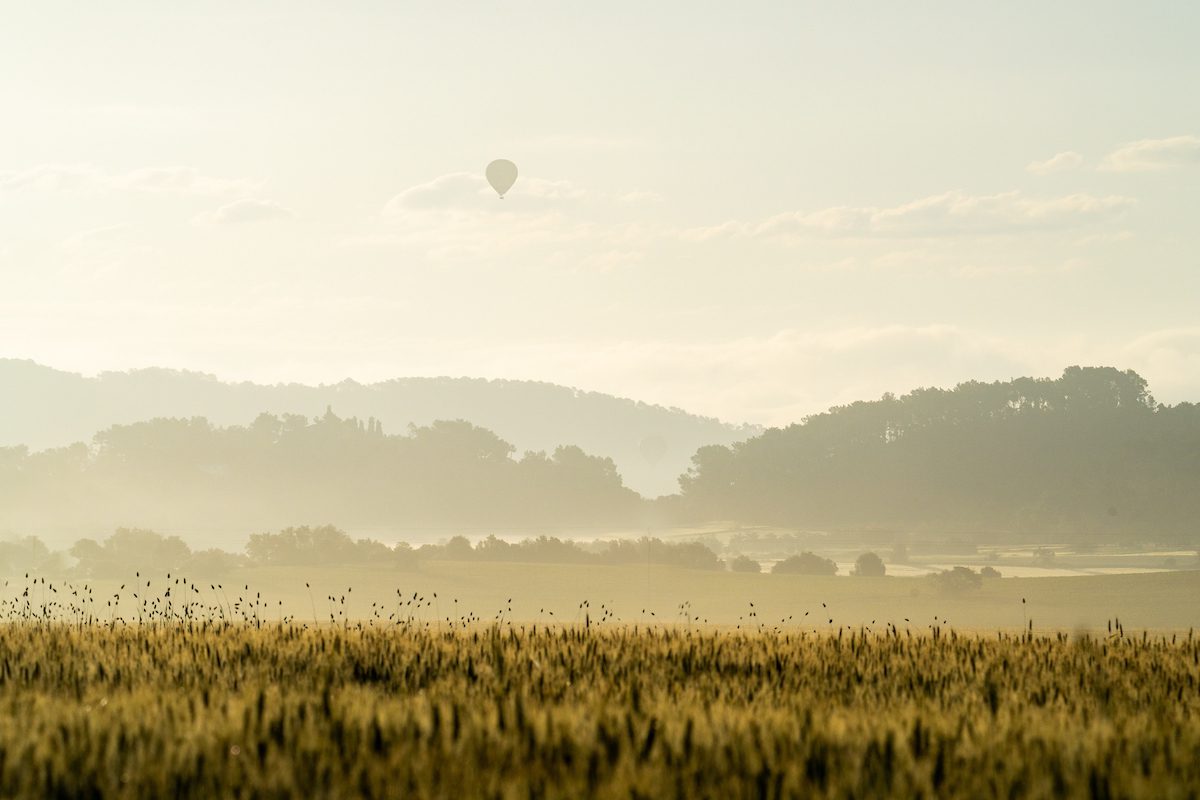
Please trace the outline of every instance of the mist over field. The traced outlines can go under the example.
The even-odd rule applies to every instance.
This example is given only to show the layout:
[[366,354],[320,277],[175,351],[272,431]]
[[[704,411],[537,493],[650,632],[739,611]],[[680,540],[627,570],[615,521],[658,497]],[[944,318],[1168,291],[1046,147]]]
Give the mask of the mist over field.
[[920,3],[697,2],[336,3],[272,0],[198,4],[45,0],[6,7],[0,25],[0,796],[22,798],[879,798],[1200,797],[1200,225],[1200,6],[1193,2]]
[[[83,442],[39,450],[17,445],[0,449],[0,566],[10,575],[126,582],[131,573],[230,582],[272,597],[278,620],[293,614],[320,624],[310,587],[358,588],[357,603],[339,610],[356,618],[387,608],[393,591],[452,597],[468,615],[499,609],[511,620],[579,619],[585,602],[604,597],[606,619],[747,623],[750,605],[792,625],[877,624],[947,617],[950,600],[956,623],[970,628],[1028,626],[1031,616],[1051,628],[1096,629],[1117,617],[1171,630],[1191,626],[1199,569],[1200,406],[1158,403],[1139,374],[1112,368],[1068,367],[1060,376],[932,388],[834,408],[787,427],[754,433],[650,407],[542,387],[524,393],[527,431],[544,438],[557,432],[552,414],[537,414],[536,401],[592,402],[597,411],[568,417],[583,440],[602,443],[640,416],[670,418],[721,438],[700,441],[670,494],[648,496],[631,489],[614,459],[590,453],[568,439],[545,450],[521,452],[494,432],[467,419],[437,420],[390,434],[379,418],[340,417],[329,404],[320,416],[262,411],[247,424],[221,426],[202,416],[167,416],[109,426]],[[66,375],[49,413],[14,391],[7,401],[38,421],[73,412],[129,416],[120,406],[99,412],[77,391],[86,380]],[[170,391],[145,393],[142,406],[178,402],[176,384],[202,383],[223,397],[230,387],[192,376],[161,372]],[[353,403],[368,387],[342,386],[324,396]],[[817,600],[838,610],[809,617]],[[25,373],[61,375],[20,364]],[[1044,589],[1051,602],[1029,605]],[[495,393],[529,389],[500,384]],[[735,430],[747,438],[725,444]]]

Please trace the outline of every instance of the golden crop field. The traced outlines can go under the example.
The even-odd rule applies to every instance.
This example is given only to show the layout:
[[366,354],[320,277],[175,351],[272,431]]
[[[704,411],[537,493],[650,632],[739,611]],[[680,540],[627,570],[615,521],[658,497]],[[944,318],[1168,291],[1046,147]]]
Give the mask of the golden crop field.
[[1200,642],[1190,635],[1155,637],[1115,631],[1105,636],[964,635],[939,627],[919,634],[897,629],[775,633],[686,626],[466,624],[350,623],[312,627],[293,622],[225,623],[202,618],[136,624],[48,621],[11,614],[0,630],[0,785],[5,796],[48,797],[645,797],[1195,797],[1200,790]]

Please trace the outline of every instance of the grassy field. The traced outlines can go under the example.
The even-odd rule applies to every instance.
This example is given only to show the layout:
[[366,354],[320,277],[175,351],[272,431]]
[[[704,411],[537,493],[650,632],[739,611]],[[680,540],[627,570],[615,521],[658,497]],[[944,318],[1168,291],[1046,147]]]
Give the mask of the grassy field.
[[960,635],[952,631],[775,635],[706,627],[554,629],[482,624],[451,632],[416,626],[219,626],[194,622],[143,626],[12,623],[0,626],[0,784],[10,797],[453,797],[457,798],[882,797],[1195,797],[1200,787],[1200,641],[1181,638]]
[[820,577],[699,571],[679,568],[426,562],[419,572],[407,573],[378,568],[276,568],[243,570],[225,582],[261,592],[273,602],[283,601],[283,612],[307,621],[329,619],[330,610],[360,620],[378,612],[412,614],[412,606],[396,605],[416,593],[432,604],[419,610],[423,621],[454,619],[469,611],[487,621],[503,610],[506,620],[582,622],[586,611],[595,622],[608,611],[610,621],[636,623],[704,621],[719,625],[818,630],[847,626],[880,625],[887,622],[918,629],[940,622],[959,629],[1020,630],[1032,620],[1036,630],[1107,630],[1107,622],[1118,617],[1127,629],[1185,630],[1200,625],[1200,571],[1149,574],[1027,579],[1007,578],[986,580],[981,589],[948,593],[926,578],[882,578]]
[[[1126,630],[1184,631],[1200,625],[1200,570],[1142,574],[1046,578],[985,579],[980,588],[951,592],[925,577],[864,578],[731,573],[658,566],[596,566],[427,561],[414,573],[387,567],[255,568],[236,571],[217,580],[191,577],[197,588],[181,595],[178,576],[146,575],[87,582],[95,619],[152,617],[150,602],[173,585],[173,613],[178,614],[184,602],[226,612],[225,619],[293,620],[302,623],[411,619],[442,626],[465,619],[552,623],[707,624],[765,630],[825,632],[843,627],[879,629],[889,622],[901,629],[926,630],[933,625],[988,632],[1034,630],[1107,632],[1109,622],[1119,619]],[[73,597],[79,598],[85,582],[11,577],[0,590],[0,615],[28,603],[31,610],[44,605],[62,612]],[[165,611],[167,597],[156,607]]]

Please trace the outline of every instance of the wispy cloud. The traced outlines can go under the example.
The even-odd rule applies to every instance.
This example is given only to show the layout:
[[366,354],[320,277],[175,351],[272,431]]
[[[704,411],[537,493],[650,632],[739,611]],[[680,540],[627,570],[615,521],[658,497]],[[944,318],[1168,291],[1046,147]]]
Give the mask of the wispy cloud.
[[343,245],[412,248],[437,261],[476,261],[521,252],[531,262],[557,269],[567,263],[582,269],[586,263],[602,268],[635,263],[642,257],[635,244],[644,238],[631,234],[631,226],[612,221],[600,223],[595,215],[599,207],[616,208],[624,205],[608,195],[592,193],[570,181],[523,176],[501,201],[480,174],[457,171],[408,188],[391,197],[371,224],[374,229],[343,238]]
[[400,192],[389,200],[384,208],[384,214],[396,214],[412,209],[434,209],[457,208],[467,205],[476,205],[487,196],[489,189],[482,175],[465,172],[457,172],[439,176],[427,182],[415,185]]
[[951,191],[892,207],[862,207],[840,206],[808,212],[786,212],[755,223],[731,221],[708,227],[688,229],[682,234],[686,240],[699,241],[731,236],[798,238],[822,236],[855,238],[882,237],[935,237],[973,235],[1002,235],[1067,229],[1114,216],[1134,203],[1133,199],[1119,196],[1097,196],[1081,193],[1049,198],[1027,196],[1017,191],[988,195],[970,195],[960,191]]
[[133,228],[127,224],[119,224],[85,230],[69,236],[60,243],[60,247],[66,252],[76,252],[89,249],[99,245],[124,239]]
[[[499,200],[482,175],[468,172],[457,172],[440,176],[429,181],[407,188],[390,199],[384,208],[384,213],[394,215],[413,210],[434,210],[499,209]],[[532,200],[539,208],[584,198],[587,192],[569,181],[522,176],[506,196],[510,201],[504,208],[515,206],[528,209]]]
[[273,201],[247,198],[237,200],[222,206],[210,214],[202,215],[196,218],[197,222],[218,225],[230,225],[294,219],[296,215],[292,210]]
[[[920,385],[952,385],[966,376],[1002,378],[1042,368],[1039,360],[1034,366],[1010,342],[952,325],[934,324],[842,328],[815,333],[793,330],[733,339],[682,341],[640,339],[578,342],[560,340],[505,344],[455,343],[455,369],[469,374],[552,379],[570,385],[616,393],[666,405],[682,405],[690,410],[734,421],[784,425],[835,404],[878,397],[885,391],[904,391]],[[1050,371],[1062,365],[1048,364]]]
[[1064,151],[1056,154],[1045,160],[1032,162],[1026,166],[1026,170],[1031,173],[1041,175],[1073,170],[1079,168],[1084,162],[1084,157],[1079,153],[1072,151]]
[[616,136],[601,136],[573,134],[544,135],[533,139],[528,142],[528,148],[537,151],[548,149],[599,151],[609,151],[624,150],[641,146],[645,144],[636,138]]
[[193,167],[181,166],[147,167],[125,172],[108,172],[90,165],[46,164],[15,172],[0,172],[0,191],[61,191],[66,192],[123,191],[201,195],[216,195],[249,192],[257,188],[255,183],[244,179],[215,177],[205,174]]
[[1108,154],[1100,164],[1100,169],[1106,171],[1121,172],[1157,171],[1176,167],[1200,165],[1200,137],[1188,135],[1157,139],[1145,139],[1125,144]]

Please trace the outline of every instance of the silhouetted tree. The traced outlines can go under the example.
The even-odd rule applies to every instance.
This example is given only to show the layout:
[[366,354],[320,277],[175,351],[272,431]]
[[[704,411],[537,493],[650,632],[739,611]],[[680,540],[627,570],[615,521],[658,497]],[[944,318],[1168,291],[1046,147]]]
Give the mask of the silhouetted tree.
[[997,383],[965,382],[952,390],[919,389],[899,397],[888,394],[876,401],[850,403],[733,445],[698,449],[689,472],[681,477],[680,515],[689,520],[721,519],[801,528],[915,530],[989,534],[994,539],[1027,537],[1118,541],[1150,532],[1158,539],[1194,540],[1200,502],[1200,407],[1185,402],[1173,407],[1156,404],[1144,380],[1134,372],[1102,367],[1070,367],[1057,379],[1022,378]]
[[850,575],[861,577],[883,577],[886,573],[886,568],[882,559],[876,554],[872,552],[867,552],[862,554],[858,557],[852,570]]
[[757,573],[761,572],[761,564],[758,562],[744,555],[738,555],[729,562],[730,570],[734,572],[738,572]]
[[837,565],[833,560],[821,557],[809,552],[805,552],[799,555],[791,556],[776,563],[772,569],[772,573],[781,574],[829,575],[837,575]]

